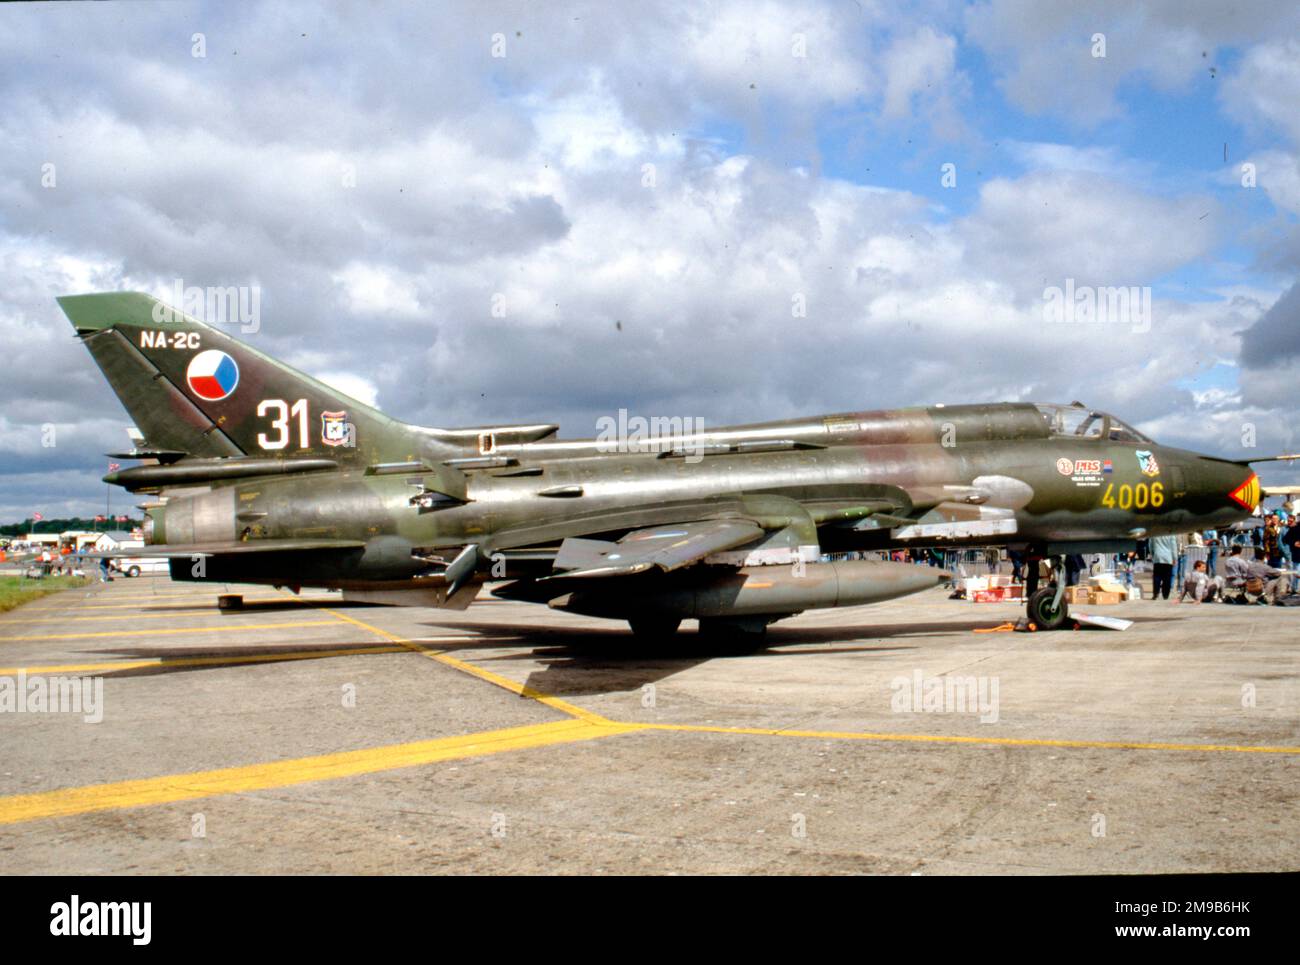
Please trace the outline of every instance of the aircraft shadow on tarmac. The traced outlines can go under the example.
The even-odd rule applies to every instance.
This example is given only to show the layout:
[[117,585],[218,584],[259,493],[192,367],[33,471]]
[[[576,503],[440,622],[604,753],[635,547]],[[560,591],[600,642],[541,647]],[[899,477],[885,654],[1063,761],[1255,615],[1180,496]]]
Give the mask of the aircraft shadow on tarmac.
[[[880,653],[916,649],[912,646],[866,646],[844,643],[856,639],[879,639],[882,627],[773,628],[760,646],[731,645],[708,639],[688,630],[660,642],[639,641],[623,628],[561,627],[494,623],[448,622],[425,625],[480,635],[461,642],[439,642],[433,647],[450,652],[465,650],[495,650],[512,651],[477,658],[478,666],[500,661],[527,661],[544,663],[545,669],[530,673],[525,685],[538,692],[561,697],[574,697],[633,691],[711,660],[758,656],[785,657],[819,654]],[[844,645],[811,648],[807,645],[834,641]],[[798,646],[798,650],[782,649]]]
[[[578,696],[633,691],[714,659],[893,653],[920,648],[907,639],[966,632],[990,626],[992,620],[936,623],[907,623],[822,627],[772,627],[761,645],[732,645],[712,641],[688,629],[661,643],[637,640],[623,627],[565,627],[460,621],[424,624],[432,628],[470,634],[462,640],[427,644],[439,652],[501,651],[473,658],[477,664],[533,660],[545,664],[545,669],[531,673],[525,685],[538,692],[558,696]],[[305,647],[301,642],[262,646],[121,648],[109,652],[125,660],[159,659],[159,665],[103,671],[103,677],[124,678],[352,656],[383,655],[402,651],[379,640]],[[1136,622],[1161,622],[1161,617],[1139,617]],[[311,607],[307,604],[275,603],[276,607]],[[863,645],[868,642],[896,640],[893,645]],[[106,651],[93,651],[85,655],[103,657]]]
[[188,611],[230,615],[253,612],[298,611],[320,609],[340,610],[362,608],[376,608],[382,605],[352,601],[347,602],[340,600],[309,600],[285,599],[280,600],[246,601],[239,607],[226,610],[220,610],[214,601],[192,604],[173,604],[145,605],[140,608],[142,612],[152,612],[163,611],[176,613]]
[[[380,656],[404,652],[402,648],[379,641],[330,644],[311,647],[300,643],[264,646],[216,647],[197,649],[192,648],[150,647],[130,648],[107,651],[82,652],[91,657],[101,657],[108,653],[129,660],[161,660],[161,664],[144,667],[130,667],[115,671],[107,670],[96,674],[105,678],[139,677],[246,666],[264,666],[269,664],[323,660],[337,657]],[[383,653],[374,652],[382,647]],[[197,659],[203,663],[191,662]]]
[[[608,658],[631,657],[639,658],[672,655],[736,656],[783,647],[819,643],[852,643],[895,638],[919,637],[967,632],[997,622],[984,619],[973,621],[930,623],[905,622],[892,624],[885,623],[857,626],[799,627],[771,626],[761,647],[737,650],[717,645],[688,627],[664,641],[648,642],[638,640],[624,627],[612,623],[609,627],[566,627],[463,621],[429,622],[422,625],[442,630],[467,631],[479,636],[462,644],[442,642],[435,644],[440,649],[499,647],[543,647],[560,645],[593,652]],[[839,653],[885,649],[874,647],[836,646],[825,651]],[[801,650],[800,654],[820,651]]]

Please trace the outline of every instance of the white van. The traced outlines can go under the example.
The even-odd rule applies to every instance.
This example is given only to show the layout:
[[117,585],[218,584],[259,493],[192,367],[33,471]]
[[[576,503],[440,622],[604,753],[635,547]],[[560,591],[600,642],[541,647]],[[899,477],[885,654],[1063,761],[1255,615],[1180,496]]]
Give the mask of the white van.
[[127,577],[138,577],[144,575],[166,575],[170,572],[168,559],[163,557],[145,557],[127,557],[119,558],[113,561],[118,570]]

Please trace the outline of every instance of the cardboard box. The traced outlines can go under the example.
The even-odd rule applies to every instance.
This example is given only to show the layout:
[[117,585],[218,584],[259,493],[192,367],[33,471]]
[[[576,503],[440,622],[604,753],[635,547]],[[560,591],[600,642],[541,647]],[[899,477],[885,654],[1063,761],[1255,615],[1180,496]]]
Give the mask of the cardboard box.
[[1065,601],[1070,604],[1086,604],[1091,602],[1091,589],[1087,586],[1072,586],[1065,589]]
[[1013,602],[1023,599],[1023,586],[1000,586],[974,591],[969,597],[973,603]]
[[1118,604],[1124,600],[1124,595],[1120,593],[1110,592],[1098,590],[1094,590],[1089,601],[1089,605],[1111,605]]

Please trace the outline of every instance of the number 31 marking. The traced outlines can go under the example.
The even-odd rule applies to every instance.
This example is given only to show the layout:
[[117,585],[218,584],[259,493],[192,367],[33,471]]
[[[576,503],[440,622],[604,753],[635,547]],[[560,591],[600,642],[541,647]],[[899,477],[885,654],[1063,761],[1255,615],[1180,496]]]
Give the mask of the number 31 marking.
[[257,437],[258,445],[265,450],[277,450],[285,448],[289,444],[290,435],[289,420],[293,417],[297,418],[300,441],[299,448],[309,448],[308,431],[308,408],[306,399],[299,399],[290,406],[282,399],[269,399],[259,402],[256,413],[260,417],[266,417],[273,412],[279,413],[271,420],[270,428],[276,431],[276,438],[270,438],[266,432],[259,433]]

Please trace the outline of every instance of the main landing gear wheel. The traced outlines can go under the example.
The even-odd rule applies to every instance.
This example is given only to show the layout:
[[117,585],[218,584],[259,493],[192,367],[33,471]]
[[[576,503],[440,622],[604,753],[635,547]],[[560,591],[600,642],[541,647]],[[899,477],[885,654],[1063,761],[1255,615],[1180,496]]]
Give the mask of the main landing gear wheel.
[[1056,601],[1057,588],[1053,585],[1037,590],[1029,599],[1027,605],[1027,618],[1041,630],[1056,630],[1062,628],[1068,621],[1068,606],[1063,596],[1058,605]]
[[720,652],[739,654],[751,652],[762,648],[766,639],[767,621],[762,619],[748,618],[701,618],[699,622],[699,633],[710,645]]
[[630,627],[635,637],[639,640],[652,641],[670,639],[676,634],[681,622],[681,618],[661,617],[644,617],[629,620]]

